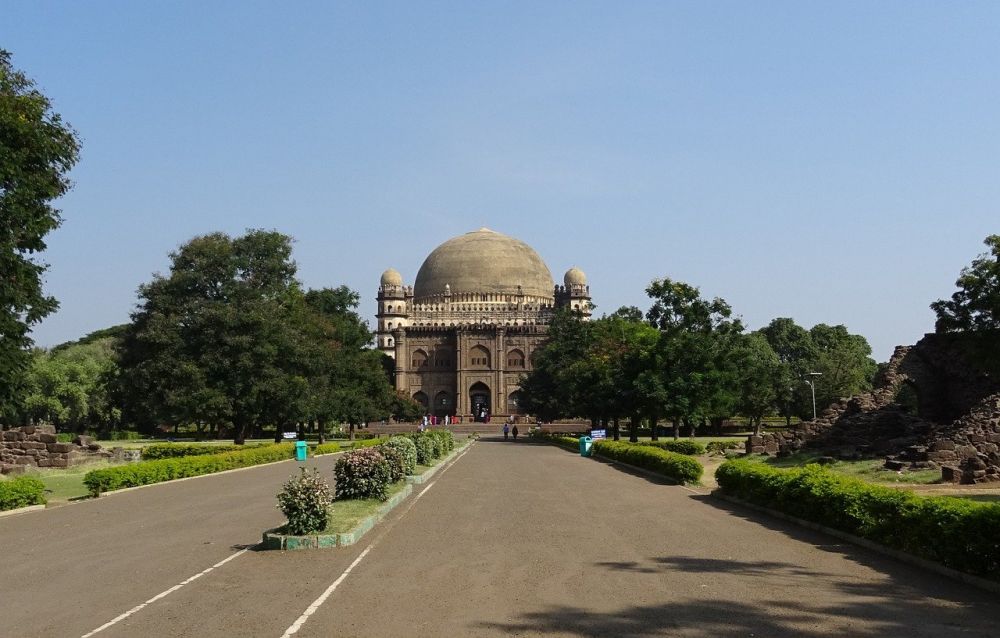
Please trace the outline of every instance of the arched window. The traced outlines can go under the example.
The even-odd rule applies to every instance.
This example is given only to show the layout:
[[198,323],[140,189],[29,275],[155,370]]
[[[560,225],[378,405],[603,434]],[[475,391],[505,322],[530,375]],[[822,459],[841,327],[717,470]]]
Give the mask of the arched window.
[[426,352],[419,349],[413,352],[412,359],[412,368],[417,369],[422,368],[427,366],[428,357]]
[[413,400],[422,405],[426,409],[429,404],[428,396],[424,392],[418,391],[412,396]]
[[519,349],[514,349],[507,353],[507,368],[516,368],[523,369],[525,366],[525,354]]
[[393,339],[390,337],[391,338],[387,338],[386,343],[387,346],[392,347],[393,345]]
[[478,345],[470,349],[470,361],[471,367],[483,369],[490,367],[490,354],[489,350],[482,346]]

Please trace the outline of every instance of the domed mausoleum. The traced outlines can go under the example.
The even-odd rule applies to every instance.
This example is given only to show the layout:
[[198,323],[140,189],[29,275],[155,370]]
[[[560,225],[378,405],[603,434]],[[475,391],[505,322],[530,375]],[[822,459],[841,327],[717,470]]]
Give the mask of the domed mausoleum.
[[554,285],[550,271],[536,251],[522,241],[485,228],[447,240],[431,252],[420,267],[413,286],[405,285],[399,272],[391,268],[382,274],[378,294],[378,348],[395,359],[395,387],[426,406],[428,413],[438,416],[461,416],[463,421],[523,414],[518,405],[520,376],[530,370],[532,353],[543,342],[556,307],[572,307],[588,319],[591,313],[590,294],[584,273],[575,266],[565,273],[563,285]]

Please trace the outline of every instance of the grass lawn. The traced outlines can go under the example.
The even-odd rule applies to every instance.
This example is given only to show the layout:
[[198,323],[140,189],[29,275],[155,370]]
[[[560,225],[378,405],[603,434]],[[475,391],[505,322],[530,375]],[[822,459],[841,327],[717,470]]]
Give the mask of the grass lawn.
[[932,492],[923,492],[919,495],[929,497],[936,496],[940,496],[948,498],[952,498],[963,499],[981,502],[988,502],[993,503],[1000,502],[1000,494],[936,494]]
[[49,504],[63,503],[80,498],[87,498],[91,495],[83,482],[84,475],[91,470],[112,466],[108,461],[100,461],[63,469],[59,468],[39,468],[26,472],[25,475],[37,478],[45,484],[45,496]]
[[[882,459],[864,459],[866,460],[848,461],[839,460],[824,466],[835,473],[849,476],[873,483],[886,484],[929,484],[939,482],[942,473],[937,469],[892,471],[884,468]],[[767,458],[763,461],[775,467],[783,468],[800,467],[815,462],[821,455],[813,453],[797,453],[788,456]]]
[[[350,500],[335,501],[331,507],[331,517],[329,525],[323,533],[345,533],[351,530],[363,519],[375,513],[384,502],[377,499],[358,499]],[[406,487],[405,481],[400,481],[389,488],[388,493],[389,499],[398,493]]]

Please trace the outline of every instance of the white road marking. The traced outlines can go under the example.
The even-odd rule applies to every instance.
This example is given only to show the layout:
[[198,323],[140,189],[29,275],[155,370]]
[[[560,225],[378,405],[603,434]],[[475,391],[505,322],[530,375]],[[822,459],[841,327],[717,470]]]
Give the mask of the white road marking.
[[[334,592],[339,585],[343,582],[354,568],[363,560],[382,538],[388,530],[388,528],[374,540],[345,570],[300,616],[282,635],[281,638],[289,638],[299,631],[306,622]],[[417,494],[396,520],[398,521],[410,511],[420,497],[430,490],[439,479],[435,479]],[[446,466],[440,470],[438,477],[443,474],[471,449],[472,443],[462,453],[457,456]]]
[[88,638],[118,623],[134,614],[156,601],[161,599],[219,567],[249,551],[248,549],[243,549],[197,574],[166,590],[160,593],[141,604],[127,611],[101,626],[80,637],[82,638]]

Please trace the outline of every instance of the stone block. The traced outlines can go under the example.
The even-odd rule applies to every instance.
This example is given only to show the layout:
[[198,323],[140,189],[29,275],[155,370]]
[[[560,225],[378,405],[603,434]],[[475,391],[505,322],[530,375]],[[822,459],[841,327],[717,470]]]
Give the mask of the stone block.
[[14,442],[24,440],[25,436],[22,432],[14,430],[2,432],[4,441],[10,441]]
[[29,450],[46,450],[46,444],[38,441],[24,441],[21,443],[22,449]]
[[38,441],[48,444],[57,442],[57,437],[55,434],[45,433],[37,433],[36,436]]
[[50,443],[47,449],[52,452],[59,453],[67,453],[74,450],[73,444],[69,443]]
[[77,435],[73,440],[74,444],[86,447],[93,443],[93,438],[89,436],[85,435]]
[[962,459],[972,458],[977,456],[978,452],[974,446],[968,445],[963,445],[961,446],[956,446],[955,453]]
[[64,468],[69,466],[68,460],[60,458],[56,458],[54,459],[50,459],[50,467],[59,468]]
[[951,466],[942,466],[941,471],[942,481],[950,483],[959,483],[961,479],[962,473],[957,467]]
[[37,428],[33,425],[26,425],[28,426],[23,426],[21,429],[22,433],[26,435],[31,435],[35,433],[36,429]]
[[987,440],[986,439],[985,435],[971,433],[966,436],[970,443],[981,443]]
[[884,464],[884,466],[887,470],[898,471],[904,469],[905,463],[901,461],[895,460],[891,460],[887,459]]
[[28,465],[33,464],[33,458],[26,456],[20,456],[15,459],[15,465]]
[[37,463],[38,467],[50,467],[51,463],[51,461],[47,458],[38,458]]
[[954,442],[949,440],[939,440],[931,444],[930,449],[932,451],[955,450],[956,446]]
[[19,474],[25,472],[25,466],[13,464],[5,464],[0,465],[0,474],[6,474],[4,475],[15,474]]
[[36,432],[55,435],[56,433],[56,428],[54,424],[40,424],[35,426]]

